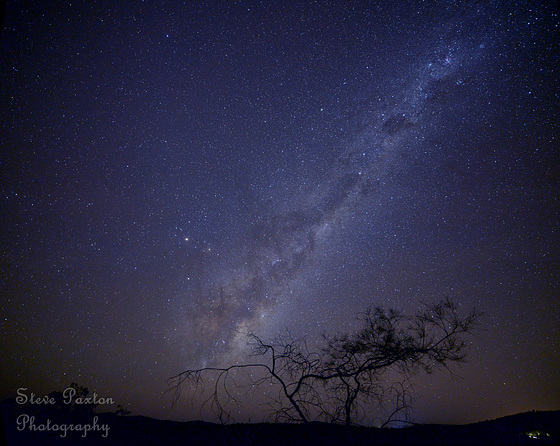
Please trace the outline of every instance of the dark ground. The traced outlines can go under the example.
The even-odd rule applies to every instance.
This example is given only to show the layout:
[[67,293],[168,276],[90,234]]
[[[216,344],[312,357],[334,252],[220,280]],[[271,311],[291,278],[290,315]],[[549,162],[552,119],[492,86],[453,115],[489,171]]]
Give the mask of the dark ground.
[[[111,413],[100,414],[88,413],[60,413],[40,411],[34,412],[16,410],[13,399],[2,402],[2,421],[8,445],[202,445],[325,445],[445,445],[449,444],[458,445],[546,444],[555,445],[560,444],[560,411],[528,412],[488,421],[465,425],[420,425],[399,429],[383,429],[368,427],[348,427],[323,423],[299,424],[270,424],[266,423],[222,425],[203,422],[179,422],[158,420],[140,416],[121,416]],[[51,419],[51,425],[92,425],[97,415],[97,426],[108,425],[109,429],[105,438],[103,430],[91,431],[83,438],[83,432],[67,432],[66,438],[61,438],[61,432],[48,431],[42,432],[32,431],[27,427],[19,432],[17,419],[23,412],[35,417],[35,426],[44,425]]]

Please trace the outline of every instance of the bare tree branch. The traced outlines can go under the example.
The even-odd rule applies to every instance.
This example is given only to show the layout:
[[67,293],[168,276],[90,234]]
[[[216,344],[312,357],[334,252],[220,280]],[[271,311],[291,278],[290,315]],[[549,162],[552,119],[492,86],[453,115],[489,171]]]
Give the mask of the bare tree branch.
[[[352,424],[362,420],[373,403],[381,408],[387,398],[395,404],[383,426],[401,420],[396,418],[402,416],[408,421],[411,391],[410,378],[421,371],[432,373],[437,370],[446,370],[454,377],[450,364],[464,361],[467,344],[465,337],[472,334],[482,314],[474,309],[464,316],[459,315],[457,306],[449,298],[433,304],[427,304],[413,316],[406,316],[394,310],[370,308],[361,317],[362,328],[352,333],[323,337],[324,346],[316,351],[310,351],[305,340],[295,339],[289,334],[266,343],[253,333],[248,335],[252,358],[259,358],[256,362],[226,367],[208,367],[187,370],[168,379],[169,389],[174,391],[173,405],[180,398],[182,385],[189,382],[191,394],[204,393],[205,383],[203,377],[214,380],[213,393],[202,403],[217,412],[221,421],[227,422],[230,418],[222,399],[232,402],[238,401],[230,390],[242,388],[235,380],[236,373],[247,372],[252,392],[271,384],[277,387],[277,394],[268,398],[266,405],[276,421],[301,422],[320,420],[336,423]],[[388,376],[396,372],[402,380],[387,386]]]

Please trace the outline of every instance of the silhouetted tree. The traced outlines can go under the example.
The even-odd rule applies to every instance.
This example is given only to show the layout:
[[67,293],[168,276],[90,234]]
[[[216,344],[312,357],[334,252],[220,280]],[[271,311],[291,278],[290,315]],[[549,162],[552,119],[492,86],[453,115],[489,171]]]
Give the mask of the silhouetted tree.
[[126,409],[121,405],[119,404],[116,409],[114,413],[117,415],[122,416],[127,416],[131,414],[131,411]]
[[[74,382],[73,382],[63,391],[54,391],[48,394],[55,402],[53,409],[60,411],[64,411],[72,413],[85,413],[89,414],[94,412],[98,404],[87,400],[89,393],[90,395],[89,389]],[[88,401],[85,403],[77,404],[75,403],[80,400]]]
[[[361,317],[361,328],[354,333],[323,337],[324,347],[311,351],[304,340],[296,340],[289,334],[266,343],[254,334],[249,334],[252,356],[260,358],[259,362],[223,367],[208,367],[186,370],[168,380],[169,388],[175,390],[174,403],[178,400],[182,385],[188,382],[190,392],[203,391],[206,377],[213,380],[213,391],[205,403],[217,411],[222,423],[230,420],[223,399],[235,401],[233,388],[239,386],[233,376],[245,371],[250,382],[250,389],[267,389],[274,384],[277,393],[272,396],[269,407],[275,420],[303,422],[314,420],[351,424],[361,421],[373,403],[383,406],[385,401],[393,400],[392,413],[383,425],[393,421],[398,414],[407,415],[410,405],[410,378],[420,371],[430,373],[444,368],[453,375],[449,364],[464,361],[467,336],[472,333],[482,314],[474,309],[464,316],[459,315],[458,308],[450,299],[426,305],[413,316],[406,316],[399,312],[380,308],[370,308]],[[391,382],[394,376],[400,377],[397,381]]]

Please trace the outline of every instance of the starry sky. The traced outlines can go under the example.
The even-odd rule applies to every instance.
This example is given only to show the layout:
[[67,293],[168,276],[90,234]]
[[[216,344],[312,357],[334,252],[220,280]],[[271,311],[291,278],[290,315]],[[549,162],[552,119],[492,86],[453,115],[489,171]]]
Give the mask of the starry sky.
[[13,397],[20,386],[43,395],[76,382],[129,408],[135,414],[182,420],[199,418],[196,401],[187,401],[171,412],[170,399],[162,396],[166,379],[187,368],[243,361],[246,331],[269,339],[287,330],[312,341],[321,334],[356,329],[356,314],[373,305],[414,313],[425,303],[449,296],[466,312],[473,307],[485,312],[465,364],[455,370],[461,378],[453,382],[445,373],[418,379],[413,419],[418,422],[467,423],[529,410],[560,410],[560,308],[559,265],[560,42],[559,9],[556,1],[384,1],[369,2],[312,1],[136,1],[8,2],[3,23],[0,54],[1,117],[1,347],[0,397]]

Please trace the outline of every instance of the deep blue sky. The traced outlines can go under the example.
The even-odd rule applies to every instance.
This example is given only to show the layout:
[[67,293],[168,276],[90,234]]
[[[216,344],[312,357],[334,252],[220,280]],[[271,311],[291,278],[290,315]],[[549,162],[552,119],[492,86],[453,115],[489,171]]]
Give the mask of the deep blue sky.
[[279,2],[156,2],[148,1],[20,2],[8,3],[1,36],[1,271],[2,346],[1,397],[13,396],[20,386],[41,393],[62,389],[73,380],[128,407],[136,414],[188,420],[198,416],[196,404],[185,400],[180,410],[170,413],[169,398],[160,398],[167,378],[184,369],[242,358],[243,341],[236,331],[252,331],[267,339],[287,329],[307,338],[355,327],[355,315],[374,304],[414,313],[423,303],[449,296],[465,310],[475,306],[486,313],[458,382],[440,374],[417,383],[416,422],[471,422],[533,409],[559,409],[559,211],[560,33],[557,2]]

